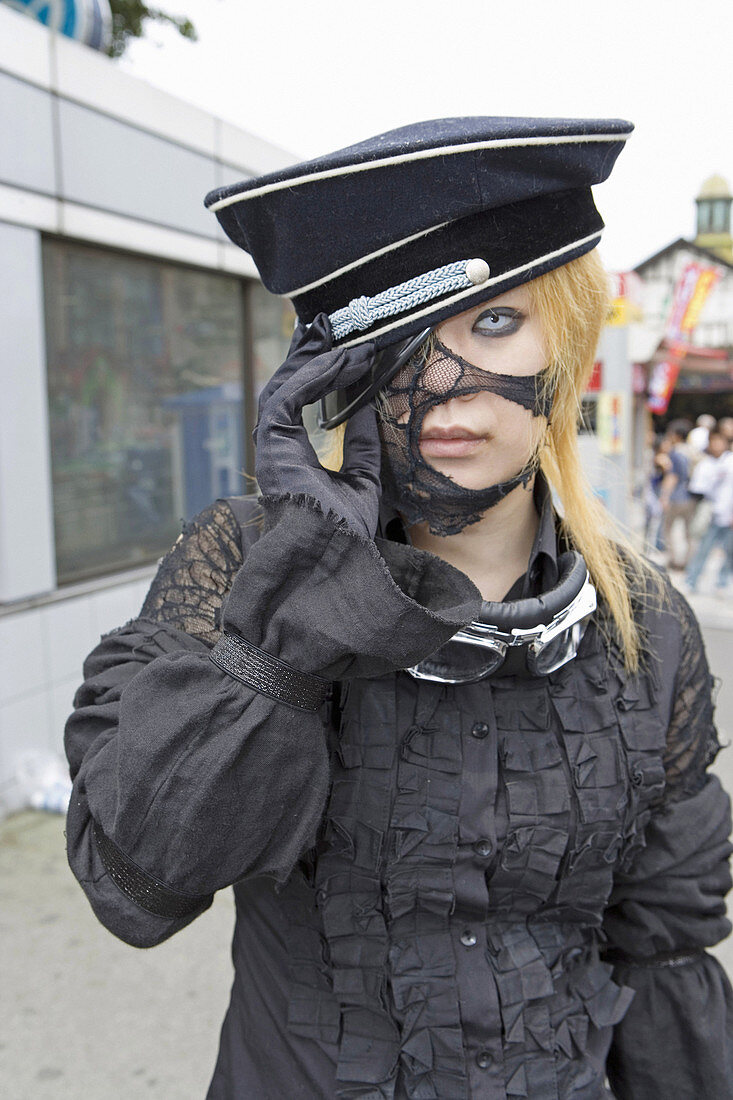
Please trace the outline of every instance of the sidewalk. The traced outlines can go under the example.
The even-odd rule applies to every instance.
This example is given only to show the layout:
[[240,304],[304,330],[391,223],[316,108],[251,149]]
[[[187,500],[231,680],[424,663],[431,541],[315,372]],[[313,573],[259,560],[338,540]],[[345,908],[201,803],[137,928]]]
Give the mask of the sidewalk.
[[140,951],[117,940],[98,922],[66,864],[63,816],[28,810],[0,823],[0,1096],[9,1100],[203,1100],[213,1070],[219,1031],[228,1000],[232,972],[229,953],[234,911],[231,890],[219,893],[211,909],[175,937],[152,950]]
[[684,572],[680,570],[670,570],[669,575],[672,582],[685,597],[691,606],[701,626],[714,629],[733,630],[733,588],[729,588],[725,593],[716,592],[712,580],[707,582],[706,578],[710,578],[710,570],[706,569],[701,578],[697,592],[691,594],[684,581]]

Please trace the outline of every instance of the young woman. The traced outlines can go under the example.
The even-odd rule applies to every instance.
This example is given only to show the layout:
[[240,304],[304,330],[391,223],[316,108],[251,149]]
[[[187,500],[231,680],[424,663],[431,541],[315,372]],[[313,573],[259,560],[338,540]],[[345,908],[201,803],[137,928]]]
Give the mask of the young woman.
[[[707,665],[698,628],[686,603],[629,548],[607,536],[604,511],[585,486],[575,444],[578,409],[608,305],[607,283],[594,251],[602,228],[589,188],[606,177],[631,127],[618,121],[481,118],[420,123],[277,175],[219,191],[208,198],[231,238],[253,253],[269,289],[291,296],[300,319],[288,359],[262,393],[256,441],[260,498],[218,501],[188,525],[160,568],[139,618],[106,637],[89,657],[66,735],[74,786],[68,821],[69,860],[101,921],[129,943],[149,947],[181,929],[208,906],[215,890],[235,884],[234,985],[209,1098],[506,1098],[730,1098],[730,985],[706,948],[728,934],[723,898],[729,884],[729,800],[706,768],[717,750]],[[339,447],[321,464],[303,427],[302,410],[316,404]]]

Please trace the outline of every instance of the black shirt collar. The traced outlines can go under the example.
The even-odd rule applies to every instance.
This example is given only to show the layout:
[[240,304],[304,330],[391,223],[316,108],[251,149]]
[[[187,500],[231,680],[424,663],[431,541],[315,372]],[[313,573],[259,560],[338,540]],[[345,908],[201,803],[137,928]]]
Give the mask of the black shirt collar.
[[515,582],[505,596],[504,600],[514,600],[536,596],[556,586],[559,577],[556,516],[552,501],[551,491],[544,475],[540,471],[535,478],[534,491],[534,501],[539,517],[539,524],[530,554],[526,572]]

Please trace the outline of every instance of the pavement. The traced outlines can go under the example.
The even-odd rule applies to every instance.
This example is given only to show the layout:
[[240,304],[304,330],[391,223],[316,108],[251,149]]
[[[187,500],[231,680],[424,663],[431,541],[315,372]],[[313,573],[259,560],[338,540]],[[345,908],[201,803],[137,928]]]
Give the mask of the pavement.
[[[203,1100],[216,1058],[219,1028],[226,1008],[232,972],[229,951],[234,915],[231,891],[218,893],[212,908],[174,938],[154,949],[141,951],[119,942],[98,923],[66,864],[62,816],[27,810],[0,823],[0,1097],[9,1100]],[[716,709],[722,740],[733,742],[733,594],[724,598],[707,589],[704,577],[700,592],[689,598],[701,623],[712,670],[722,681]],[[721,753],[714,766],[728,790],[733,791],[733,749]],[[733,938],[714,950],[729,973],[733,976]]]
[[211,909],[172,939],[151,950],[137,950],[117,940],[99,924],[66,863],[63,816],[28,810],[7,819],[0,827],[0,1096],[6,1100],[203,1100],[215,1065],[219,1029],[227,1004],[232,971],[229,955],[234,912],[232,891],[219,892]]

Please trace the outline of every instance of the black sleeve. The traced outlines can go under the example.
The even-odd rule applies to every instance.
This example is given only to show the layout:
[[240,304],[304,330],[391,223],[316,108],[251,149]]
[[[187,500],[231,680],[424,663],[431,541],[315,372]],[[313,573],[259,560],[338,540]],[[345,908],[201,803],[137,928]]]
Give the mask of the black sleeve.
[[69,860],[99,919],[126,942],[145,947],[166,938],[206,908],[216,890],[250,876],[265,875],[283,883],[304,851],[314,843],[330,783],[323,710],[266,693],[267,684],[243,668],[252,649],[310,681],[381,676],[410,665],[436,649],[479,612],[480,595],[466,576],[429,554],[393,544],[378,545],[358,535],[308,497],[263,500],[266,524],[243,558],[231,552],[233,516],[220,511],[197,518],[163,562],[143,609],[145,615],[104,639],[86,662],[84,682],[65,733],[73,783],[67,828]]
[[74,782],[67,826],[68,859],[100,920],[120,938],[136,946],[151,946],[170,936],[207,908],[216,889],[251,874],[268,874],[282,880],[313,840],[328,789],[328,767],[321,715],[306,715],[248,690],[217,668],[208,657],[218,636],[222,602],[242,561],[238,525],[226,504],[219,503],[195,518],[163,561],[138,619],[105,637],[85,661],[84,675],[66,731],[66,749]]
[[672,593],[672,608],[681,632],[681,654],[676,676],[674,704],[668,733],[665,763],[667,782],[664,800],[647,827],[644,846],[630,869],[617,876],[604,921],[610,959],[616,963],[616,981],[635,990],[634,1001],[616,1030],[608,1061],[608,1077],[617,1100],[733,1100],[733,992],[721,965],[704,950],[720,941],[731,931],[723,899],[732,884],[729,867],[730,802],[718,779],[705,771],[719,747],[713,720],[710,674],[699,629],[687,602]]

